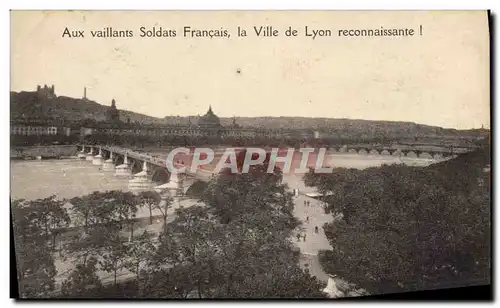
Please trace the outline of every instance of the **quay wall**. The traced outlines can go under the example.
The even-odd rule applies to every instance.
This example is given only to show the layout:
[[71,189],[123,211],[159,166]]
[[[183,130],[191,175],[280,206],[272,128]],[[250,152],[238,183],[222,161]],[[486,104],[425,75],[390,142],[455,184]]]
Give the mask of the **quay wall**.
[[77,154],[77,145],[53,145],[49,146],[15,146],[10,148],[10,159],[34,159],[39,156],[43,159],[48,159],[61,158],[73,156]]

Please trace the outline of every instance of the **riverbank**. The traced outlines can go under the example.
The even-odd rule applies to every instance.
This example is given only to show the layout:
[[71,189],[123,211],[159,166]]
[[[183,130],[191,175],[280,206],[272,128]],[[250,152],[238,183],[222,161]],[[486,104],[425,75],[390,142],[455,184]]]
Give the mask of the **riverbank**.
[[46,159],[55,159],[68,158],[77,155],[77,145],[51,145],[49,146],[17,146],[11,147],[10,152],[10,160],[23,160]]

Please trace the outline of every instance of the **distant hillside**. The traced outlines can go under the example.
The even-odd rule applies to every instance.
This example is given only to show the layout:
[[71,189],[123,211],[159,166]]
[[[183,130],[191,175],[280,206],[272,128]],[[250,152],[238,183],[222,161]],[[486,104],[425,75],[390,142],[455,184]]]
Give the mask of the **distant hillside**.
[[[234,121],[242,127],[249,127],[275,129],[313,129],[321,132],[326,136],[341,138],[347,136],[354,136],[364,138],[371,138],[384,137],[388,138],[425,137],[433,137],[438,138],[445,137],[483,137],[489,135],[489,130],[484,129],[462,130],[450,129],[407,122],[375,121],[352,119],[315,118],[295,117],[245,117],[225,118],[221,117],[220,119],[222,126],[228,126],[232,125]],[[167,124],[178,124],[187,125],[197,123],[198,117],[194,116],[186,117],[178,117],[171,116],[163,118],[162,123]]]
[[[89,100],[78,99],[62,96],[51,99],[41,97],[35,92],[10,92],[10,106],[11,118],[61,118],[70,121],[78,121],[88,119],[92,119],[98,121],[105,121],[106,110],[110,107]],[[132,122],[149,123],[158,123],[160,119],[129,111],[119,110],[121,119],[125,121],[128,117]]]
[[[464,130],[446,129],[438,127],[405,122],[376,121],[345,119],[319,118],[289,117],[238,117],[234,118],[220,118],[222,126],[232,125],[234,120],[241,127],[263,128],[270,129],[313,129],[319,131],[325,136],[336,138],[419,138],[423,137],[430,138],[437,138],[448,137],[452,138],[488,136],[490,131],[484,129]],[[55,98],[49,99],[39,95],[35,92],[11,92],[11,119],[26,118],[57,118],[68,121],[79,121],[87,119],[98,121],[104,121],[106,112],[109,107],[93,101],[73,98],[62,96]],[[129,111],[119,110],[120,118],[125,122],[129,117],[131,122],[136,122],[145,124],[194,125],[199,121],[197,116],[176,117],[172,116],[162,118],[162,119]]]

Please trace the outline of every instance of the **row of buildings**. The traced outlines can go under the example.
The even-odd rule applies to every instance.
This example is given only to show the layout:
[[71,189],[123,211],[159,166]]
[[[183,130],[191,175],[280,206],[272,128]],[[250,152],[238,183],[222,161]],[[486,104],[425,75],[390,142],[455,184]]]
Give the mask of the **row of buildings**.
[[71,128],[69,127],[44,126],[30,125],[16,124],[12,124],[11,127],[11,135],[36,136],[42,136],[40,135],[49,136],[60,135],[71,136]]
[[[123,136],[131,135],[138,136],[153,136],[157,137],[166,136],[191,137],[242,138],[270,138],[274,139],[279,138],[309,139],[314,138],[319,138],[319,133],[312,130],[268,129],[250,128],[240,127],[234,119],[232,124],[225,127],[221,125],[219,117],[214,112],[210,106],[205,114],[198,119],[197,123],[193,123],[186,125],[135,124],[129,121],[123,122],[120,118],[120,113],[116,106],[116,101],[113,99],[105,114],[106,118],[106,122],[97,122],[93,124],[71,123],[44,123],[40,121],[24,119],[20,120],[11,120],[11,136],[73,136],[78,135],[83,138],[94,135],[103,135],[112,136],[116,135]],[[49,87],[45,86],[37,86],[37,95],[46,99],[57,98],[53,85]],[[86,88],[84,88],[83,100],[87,100]]]
[[101,134],[110,135],[129,135],[152,136],[170,136],[193,137],[204,137],[237,138],[295,138],[302,139],[319,138],[319,133],[312,130],[270,129],[248,128],[240,127],[235,121],[229,126],[224,127],[220,123],[219,117],[215,114],[210,106],[205,115],[201,116],[196,124],[186,125],[142,125],[138,126],[132,125],[127,125],[119,126],[115,125],[116,121],[116,115],[113,121],[109,115],[107,123],[101,123],[98,127],[88,128],[84,129],[83,135]]

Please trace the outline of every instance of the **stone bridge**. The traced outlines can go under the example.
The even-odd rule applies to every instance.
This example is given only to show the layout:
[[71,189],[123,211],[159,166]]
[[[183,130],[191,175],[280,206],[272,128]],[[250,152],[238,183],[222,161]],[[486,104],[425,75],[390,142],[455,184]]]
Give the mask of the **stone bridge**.
[[[116,176],[129,179],[129,190],[137,191],[155,190],[162,194],[173,196],[185,195],[193,184],[199,182],[207,182],[213,177],[212,165],[200,166],[195,171],[191,171],[191,155],[176,155],[175,161],[170,162],[176,168],[186,167],[184,172],[171,174],[167,166],[166,155],[158,156],[142,153],[125,148],[113,146],[100,146],[78,145],[78,158],[89,160],[100,167],[102,171],[114,172]],[[473,150],[473,148],[458,148],[427,145],[420,146],[398,145],[387,146],[379,145],[346,145],[337,147],[329,147],[327,153],[329,154],[337,152],[344,153],[356,153],[362,155],[384,155],[433,158],[442,158],[452,156]],[[216,157],[220,156],[225,149],[219,148],[214,150]],[[237,153],[245,148],[233,148]],[[267,149],[268,154],[271,149]]]
[[393,145],[389,146],[379,145],[343,145],[345,146],[333,147],[328,148],[331,152],[350,153],[364,154],[387,155],[391,155],[428,158],[442,158],[464,153],[474,150],[474,147],[457,147],[449,146],[445,147],[438,145]]
[[181,173],[170,173],[167,167],[166,159],[115,146],[100,146],[78,145],[78,158],[91,161],[93,165],[99,166],[101,171],[108,172],[114,172],[117,177],[129,179],[129,189],[134,192],[154,190],[165,196],[177,197],[185,195],[193,184],[197,182],[208,182],[214,173],[201,167],[192,173],[189,167],[182,159],[170,162],[176,168],[186,167],[185,172]]

